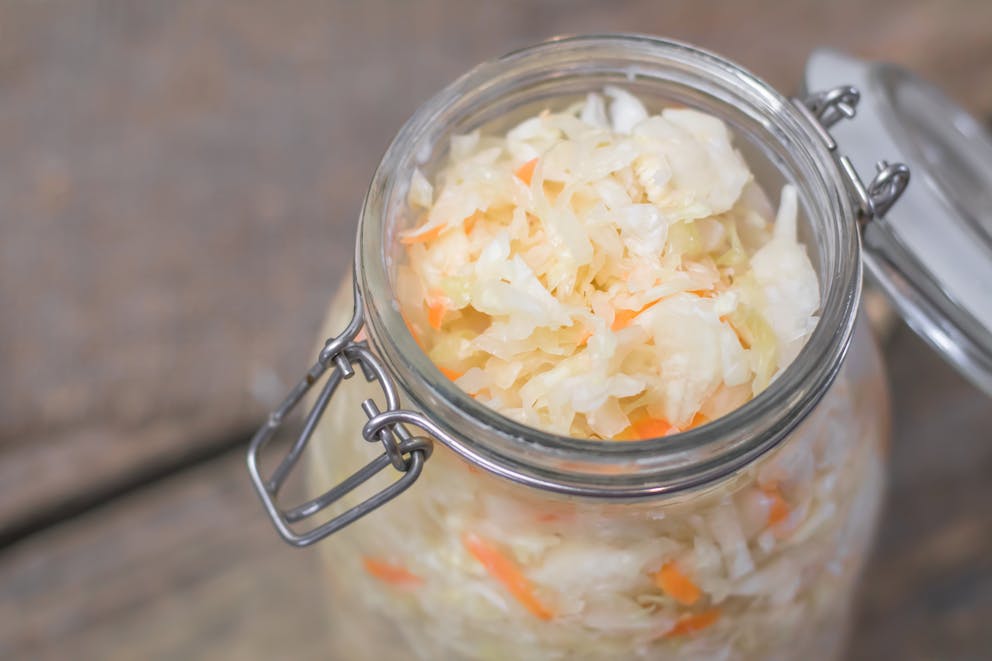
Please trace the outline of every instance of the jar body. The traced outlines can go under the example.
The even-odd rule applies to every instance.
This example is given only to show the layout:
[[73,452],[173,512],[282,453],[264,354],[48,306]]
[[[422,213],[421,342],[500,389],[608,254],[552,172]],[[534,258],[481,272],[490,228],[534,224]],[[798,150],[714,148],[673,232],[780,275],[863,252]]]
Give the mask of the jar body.
[[[569,498],[507,481],[476,468],[439,445],[419,481],[401,497],[319,545],[330,603],[330,641],[335,659],[421,658],[426,659],[603,659],[626,658],[770,659],[831,659],[841,651],[855,585],[869,549],[884,487],[884,448],[889,430],[887,391],[879,355],[867,325],[861,320],[840,374],[814,410],[782,443],[731,476],[688,492],[630,502]],[[312,440],[315,456],[309,464],[314,491],[327,489],[382,450],[362,440],[362,400],[375,390],[354,378],[333,398]],[[327,319],[325,337],[344,326],[351,314],[350,287],[343,287]],[[663,566],[675,567],[699,592],[676,598],[657,575]]]

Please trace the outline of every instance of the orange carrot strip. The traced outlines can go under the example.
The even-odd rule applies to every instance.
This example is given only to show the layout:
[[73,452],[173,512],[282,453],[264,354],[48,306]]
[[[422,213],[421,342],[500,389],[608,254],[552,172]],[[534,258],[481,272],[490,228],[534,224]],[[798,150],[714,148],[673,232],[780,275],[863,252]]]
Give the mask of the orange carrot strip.
[[535,594],[533,584],[527,579],[513,560],[505,555],[489,541],[477,535],[470,533],[465,533],[462,537],[463,544],[472,556],[484,566],[491,576],[503,584],[506,589],[528,610],[541,620],[550,620],[554,616],[552,612],[540,602]]
[[788,519],[791,513],[790,507],[783,497],[777,485],[762,487],[763,492],[771,501],[768,514],[767,525],[772,526],[776,525]]
[[369,557],[364,557],[363,564],[366,572],[372,576],[386,583],[396,586],[407,587],[411,587],[419,585],[424,582],[422,578],[412,573],[401,565],[378,559]]
[[611,330],[618,331],[627,327],[630,323],[640,312],[639,310],[630,310],[622,309],[620,310],[616,310],[614,320],[611,326]]
[[689,424],[685,429],[692,429],[703,425],[709,422],[709,419],[701,413],[697,412],[692,419]]
[[439,225],[422,233],[410,235],[405,235],[400,238],[401,244],[409,245],[431,241],[439,237],[442,232],[446,227],[445,225]]
[[678,430],[665,419],[663,418],[646,417],[631,424],[633,434],[640,440],[646,440],[661,437]]
[[659,302],[661,299],[649,303],[638,310],[632,310],[620,309],[616,310],[613,323],[610,330],[617,331],[627,327],[634,318]]
[[525,184],[530,185],[534,171],[539,159],[535,158],[520,166],[515,172],[515,176],[522,180]]
[[428,303],[428,322],[431,327],[438,331],[441,327],[442,320],[447,310],[447,307],[442,299],[434,299]]
[[582,347],[586,345],[593,334],[591,330],[585,329],[583,333],[580,337],[577,343],[577,347]]
[[717,295],[717,291],[712,289],[708,289],[704,290],[690,290],[686,293],[692,294],[698,297],[703,298],[715,298]]
[[695,583],[679,570],[675,563],[671,561],[664,564],[659,571],[654,574],[653,578],[656,586],[681,604],[687,606],[691,606],[701,598],[702,592]]
[[687,615],[680,619],[670,631],[665,634],[664,638],[671,638],[699,631],[704,629],[715,623],[720,618],[720,609],[714,608],[699,613]]
[[470,234],[477,221],[483,217],[483,213],[477,209],[473,214],[465,218],[463,222],[463,226],[465,234]]
[[449,368],[438,366],[439,371],[446,377],[451,381],[455,381],[463,375],[463,372],[459,372],[455,370]]
[[536,515],[536,520],[543,523],[562,522],[562,523],[576,520],[576,510],[570,509],[563,509],[556,512],[547,512]]

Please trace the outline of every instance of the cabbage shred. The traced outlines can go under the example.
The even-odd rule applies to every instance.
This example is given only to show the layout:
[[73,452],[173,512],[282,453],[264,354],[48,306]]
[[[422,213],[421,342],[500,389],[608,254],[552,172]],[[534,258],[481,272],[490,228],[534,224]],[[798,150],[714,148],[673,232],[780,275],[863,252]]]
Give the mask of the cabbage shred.
[[557,434],[596,439],[642,438],[684,430],[728,413],[761,391],[794,359],[816,324],[820,298],[817,277],[797,236],[798,201],[794,186],[784,186],[776,216],[721,120],[694,110],[670,107],[652,116],[637,98],[619,88],[609,87],[562,112],[543,111],[502,135],[466,134],[452,138],[448,160],[431,182],[418,170],[409,185],[408,204],[420,217],[416,227],[401,234],[409,257],[397,272],[397,292],[409,327],[435,364],[471,396],[519,422]]

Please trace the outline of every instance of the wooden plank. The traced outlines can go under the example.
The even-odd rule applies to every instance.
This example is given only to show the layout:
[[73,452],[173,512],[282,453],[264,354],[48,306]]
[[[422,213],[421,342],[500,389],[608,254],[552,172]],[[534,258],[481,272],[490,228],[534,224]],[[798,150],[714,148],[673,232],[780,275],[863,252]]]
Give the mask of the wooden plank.
[[[152,486],[139,493],[0,552],[0,658],[65,659],[326,659],[325,618],[314,550],[293,550],[277,539],[248,484],[240,451]],[[988,437],[992,416],[987,399],[966,384],[904,328],[897,332],[888,355],[893,377],[896,424],[890,496],[873,560],[864,578],[851,659],[981,659],[992,646],[992,520],[987,513],[992,497],[992,443]]]
[[890,468],[891,484],[877,546],[862,587],[857,636],[852,651],[852,659],[987,659],[992,647],[992,565],[992,516],[988,513],[992,497],[992,412],[989,399],[964,381],[903,325],[897,332],[887,350],[895,420]]
[[0,658],[105,660],[124,659],[325,659],[322,626],[323,611],[314,553],[291,549],[278,539],[249,486],[240,452],[209,463],[7,550],[0,560]]
[[862,3],[858,0],[730,3],[683,0],[670,2],[422,3],[369,2],[227,3],[210,2],[126,3],[109,0],[45,3],[21,0],[0,5],[0,235],[0,490],[0,537],[97,490],[170,464],[252,427],[308,362],[322,310],[350,259],[351,236],[366,182],[389,139],[415,107],[470,64],[555,33],[624,30],[670,35],[734,57],[784,90],[796,90],[807,52],[824,43],[865,56],[892,59],[932,77],[975,112],[992,112],[992,3],[965,0]]

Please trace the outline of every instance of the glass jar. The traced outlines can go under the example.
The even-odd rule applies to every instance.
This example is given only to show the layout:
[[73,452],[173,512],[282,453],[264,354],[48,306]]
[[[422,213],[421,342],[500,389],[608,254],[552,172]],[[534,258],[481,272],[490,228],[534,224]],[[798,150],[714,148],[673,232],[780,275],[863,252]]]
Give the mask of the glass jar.
[[[841,371],[819,403],[775,448],[718,478],[673,493],[643,498],[575,497],[538,489],[492,474],[439,444],[419,481],[400,498],[319,546],[329,598],[329,639],[334,659],[593,659],[650,658],[729,659],[834,659],[841,651],[854,590],[875,530],[885,479],[883,450],[889,433],[887,390],[878,351],[867,325],[860,320]],[[361,399],[375,396],[374,388],[359,383],[336,396],[313,437],[314,454],[308,465],[311,483],[322,487],[342,482],[354,468],[371,460],[378,449],[362,440]],[[530,608],[489,573],[465,544],[469,534],[486,541],[522,569],[550,618]],[[662,595],[650,575],[673,559],[692,576],[706,596],[690,608]],[[607,477],[632,469],[612,456],[606,442],[591,442],[583,462]],[[340,329],[351,313],[350,288],[332,307],[325,330]],[[777,488],[789,506],[786,518],[775,523],[769,488]],[[678,634],[678,622],[705,624],[712,613],[718,618],[703,630]],[[645,442],[663,445],[676,439]]]
[[[893,202],[907,181],[900,166],[885,166],[870,186],[862,186],[824,127],[849,109],[849,90],[811,97],[810,105],[789,101],[756,77],[724,59],[681,44],[634,35],[558,39],[479,66],[434,97],[400,130],[375,175],[360,219],[354,281],[343,286],[328,313],[320,360],[253,441],[249,462],[256,487],[282,536],[299,546],[341,530],[320,548],[331,607],[332,658],[535,659],[695,658],[702,659],[830,659],[841,651],[854,590],[875,530],[884,483],[884,453],[889,431],[887,391],[879,353],[859,311],[862,271],[859,225]],[[660,439],[619,443],[570,439],[527,428],[481,405],[444,377],[419,348],[395,304],[393,270],[401,256],[397,234],[412,222],[405,210],[406,189],[416,166],[429,173],[443,159],[449,137],[483,126],[499,129],[546,106],[558,107],[609,84],[619,84],[656,109],[673,103],[697,108],[725,120],[761,185],[769,191],[793,181],[801,199],[801,238],[819,275],[822,303],[819,323],[798,358],[760,395],[728,415],[696,429]],[[256,455],[288,412],[328,368],[331,374],[290,454],[267,481],[260,477]],[[312,437],[307,473],[316,491],[340,485],[287,513],[274,505],[274,495]],[[661,569],[674,565],[691,576],[697,595],[659,589]],[[293,533],[292,525],[328,510],[334,517],[306,534]],[[372,381],[344,381],[357,364]],[[362,327],[372,351],[353,341]],[[357,520],[406,489],[401,498]],[[411,435],[412,426],[441,443]],[[401,410],[400,393],[413,405]]]

